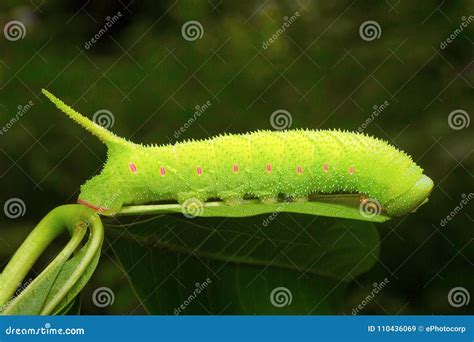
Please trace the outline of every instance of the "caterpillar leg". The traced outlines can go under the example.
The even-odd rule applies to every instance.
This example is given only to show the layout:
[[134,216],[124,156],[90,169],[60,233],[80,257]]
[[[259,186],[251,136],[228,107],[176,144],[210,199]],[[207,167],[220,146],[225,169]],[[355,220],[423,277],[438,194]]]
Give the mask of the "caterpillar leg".
[[223,200],[226,205],[232,206],[239,205],[243,203],[243,198],[241,197],[237,197],[237,196],[235,197],[231,197],[223,199]]
[[264,195],[259,197],[260,201],[265,204],[271,204],[276,203],[278,202],[278,198],[277,196],[269,195]]
[[299,203],[303,203],[308,201],[308,196],[304,195],[293,195],[295,196],[290,196],[290,198],[291,198],[293,202]]

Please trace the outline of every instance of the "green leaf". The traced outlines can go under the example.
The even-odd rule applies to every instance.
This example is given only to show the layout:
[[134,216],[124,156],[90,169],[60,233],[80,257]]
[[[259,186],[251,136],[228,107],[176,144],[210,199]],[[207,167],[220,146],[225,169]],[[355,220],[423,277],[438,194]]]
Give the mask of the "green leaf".
[[383,222],[391,218],[382,213],[380,208],[375,208],[375,213],[361,211],[359,195],[345,194],[340,195],[313,195],[308,202],[290,202],[280,201],[276,203],[263,203],[257,199],[243,201],[241,205],[226,205],[221,201],[201,203],[197,200],[190,204],[195,207],[187,208],[177,204],[147,205],[123,207],[118,215],[156,214],[179,213],[190,211],[194,216],[209,217],[244,217],[253,216],[278,212],[286,212],[360,220],[374,222]]
[[80,315],[81,311],[81,301],[82,303],[81,295],[79,294],[69,303],[63,308],[54,312],[54,315]]
[[[94,236],[95,235],[91,234],[89,240],[83,248],[72,258],[66,262],[60,273],[59,273],[47,299],[48,306],[43,309],[42,313],[50,312],[50,310],[59,311],[64,310],[76,297],[87,283],[96,268],[100,257],[102,237],[99,246],[95,245]],[[60,292],[64,293],[64,298],[58,296]]]
[[[378,253],[378,235],[373,224],[360,221],[327,218],[281,212],[272,215],[222,219],[215,217],[187,219],[179,215],[162,215],[139,223],[122,221],[119,225],[107,225],[108,231],[114,236],[112,246],[138,296],[147,310],[154,314],[220,314],[279,314],[336,313],[341,304],[346,282],[369,269],[376,261]],[[270,295],[275,288],[286,288],[292,294],[292,302],[289,306],[278,307],[271,304]],[[202,293],[192,298],[197,284],[206,284],[207,278],[211,281]],[[186,309],[178,310],[187,301]]]

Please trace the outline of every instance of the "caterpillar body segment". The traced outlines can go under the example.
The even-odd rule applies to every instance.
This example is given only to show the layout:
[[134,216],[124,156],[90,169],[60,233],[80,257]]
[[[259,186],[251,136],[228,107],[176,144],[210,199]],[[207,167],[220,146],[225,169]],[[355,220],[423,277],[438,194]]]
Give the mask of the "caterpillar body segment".
[[235,135],[227,134],[204,140],[182,142],[171,145],[145,146],[128,141],[119,137],[81,115],[50,93],[43,89],[44,94],[60,109],[106,144],[108,148],[107,161],[101,173],[88,181],[82,186],[78,201],[106,215],[115,215],[123,205],[136,205],[165,200],[175,200],[182,204],[191,198],[203,201],[218,198],[229,204],[238,204],[245,197],[255,197],[268,202],[274,201],[282,194],[302,201],[312,193],[355,193],[378,199],[388,216],[400,216],[412,211],[425,202],[433,186],[431,179],[424,175],[422,169],[412,161],[408,155],[383,141],[363,134],[331,130],[309,130],[263,131]]

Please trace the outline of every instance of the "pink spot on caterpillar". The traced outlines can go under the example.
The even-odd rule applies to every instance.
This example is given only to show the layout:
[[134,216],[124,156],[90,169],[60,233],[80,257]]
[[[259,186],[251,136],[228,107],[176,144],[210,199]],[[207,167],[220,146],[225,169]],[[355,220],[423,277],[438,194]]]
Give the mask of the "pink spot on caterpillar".
[[163,178],[164,175],[165,177],[166,171],[164,167],[160,167],[160,174]]
[[271,172],[272,168],[270,164],[267,164],[266,167],[266,172],[269,173]]
[[356,167],[353,166],[349,167],[348,171],[350,174],[354,174],[355,172],[355,168]]
[[132,173],[136,174],[137,172],[137,167],[135,163],[131,162],[130,164],[129,162],[129,168]]
[[202,168],[201,167],[197,167],[196,170],[198,176],[201,176],[203,171],[202,172]]
[[299,164],[297,167],[297,172],[300,176],[302,174],[303,170],[301,166]]
[[326,162],[323,166],[323,171],[326,173],[328,173],[329,169],[328,163],[327,165]]
[[234,164],[233,167],[233,172],[236,173],[237,173],[239,169],[237,164]]

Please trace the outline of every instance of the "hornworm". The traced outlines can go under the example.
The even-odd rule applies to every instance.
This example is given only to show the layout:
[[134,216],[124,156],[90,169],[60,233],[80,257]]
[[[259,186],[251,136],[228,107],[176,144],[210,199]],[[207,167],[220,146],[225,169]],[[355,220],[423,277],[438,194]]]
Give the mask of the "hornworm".
[[78,201],[106,215],[114,215],[125,205],[135,205],[170,200],[177,200],[181,204],[190,199],[205,201],[212,198],[219,199],[230,205],[239,205],[243,198],[254,197],[266,203],[273,202],[282,194],[289,196],[296,201],[305,201],[312,193],[353,193],[375,198],[389,216],[401,216],[414,210],[426,202],[434,183],[408,155],[383,141],[363,134],[334,130],[314,130],[304,129],[281,131],[259,131],[243,134],[226,134],[203,140],[181,142],[173,144],[145,146],[131,142],[119,137],[80,114],[44,89],[44,94],[63,112],[101,140],[108,148],[107,161],[101,173],[82,185]]

